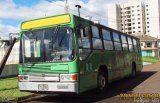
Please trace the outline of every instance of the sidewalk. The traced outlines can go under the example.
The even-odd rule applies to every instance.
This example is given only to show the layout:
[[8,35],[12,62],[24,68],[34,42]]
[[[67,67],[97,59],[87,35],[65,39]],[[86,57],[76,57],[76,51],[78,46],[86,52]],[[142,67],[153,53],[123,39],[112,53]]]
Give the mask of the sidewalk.
[[[160,93],[160,81],[159,83],[160,79],[160,62],[158,62],[151,65],[148,65],[144,66],[143,70],[142,70],[143,76],[144,76],[148,77],[139,85],[133,89],[133,93]],[[138,76],[141,77],[142,75]],[[158,103],[160,102],[155,102]]]
[[143,67],[145,65],[149,65],[153,63],[147,62],[143,62]]

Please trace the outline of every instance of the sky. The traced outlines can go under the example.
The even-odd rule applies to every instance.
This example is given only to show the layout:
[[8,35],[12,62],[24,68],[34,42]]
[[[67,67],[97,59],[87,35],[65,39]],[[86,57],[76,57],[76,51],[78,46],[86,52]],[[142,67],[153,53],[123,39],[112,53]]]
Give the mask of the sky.
[[[43,17],[46,16],[55,15],[64,13],[65,0],[0,0],[0,37],[8,37],[9,33],[16,33],[20,32],[20,26],[21,22],[26,20]],[[107,25],[107,5],[111,3],[123,3],[129,1],[127,0],[68,0],[69,12],[74,14],[78,16],[77,9],[76,7],[75,9],[75,5],[78,4],[82,6],[82,8],[80,9],[82,17],[89,16],[93,17],[92,18],[92,20],[100,20],[102,25]]]

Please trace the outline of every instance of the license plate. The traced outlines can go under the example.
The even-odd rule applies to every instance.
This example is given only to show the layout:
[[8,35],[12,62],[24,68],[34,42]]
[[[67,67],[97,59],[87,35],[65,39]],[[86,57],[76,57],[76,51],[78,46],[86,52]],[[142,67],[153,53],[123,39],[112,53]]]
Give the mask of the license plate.
[[41,91],[47,91],[48,89],[48,84],[38,84],[38,90]]

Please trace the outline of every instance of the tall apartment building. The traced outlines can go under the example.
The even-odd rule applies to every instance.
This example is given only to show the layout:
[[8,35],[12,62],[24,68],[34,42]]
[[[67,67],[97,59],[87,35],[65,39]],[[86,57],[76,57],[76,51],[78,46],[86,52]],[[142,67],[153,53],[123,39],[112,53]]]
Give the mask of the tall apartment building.
[[152,36],[157,37],[157,35],[160,35],[160,0],[147,0],[144,2],[139,1],[141,0],[129,0],[129,2],[124,4],[112,4],[108,5],[108,26],[114,29],[124,32],[128,34],[134,34],[138,33],[147,34]]
[[155,35],[155,38],[157,34],[157,37],[160,37],[160,0],[148,0],[145,4],[145,13],[146,27],[146,34]]
[[121,30],[121,9],[120,5],[116,4],[111,4],[109,5],[108,6],[108,23],[110,27],[116,30]]

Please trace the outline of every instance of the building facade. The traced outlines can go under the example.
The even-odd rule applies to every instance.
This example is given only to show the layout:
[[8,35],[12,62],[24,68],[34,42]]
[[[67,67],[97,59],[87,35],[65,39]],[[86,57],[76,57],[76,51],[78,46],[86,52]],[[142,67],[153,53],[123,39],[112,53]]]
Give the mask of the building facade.
[[150,35],[157,38],[160,34],[160,0],[147,0],[144,2],[139,1],[141,0],[129,0],[129,2],[124,4],[112,4],[108,5],[107,9],[108,13],[108,26],[112,28],[123,32],[128,34],[132,34],[141,33]]
[[[6,64],[18,64],[19,62],[19,42],[16,42],[13,47],[11,52],[7,60]],[[9,43],[9,40],[1,40],[0,38],[0,60],[1,62],[9,46],[7,43]]]
[[[8,58],[5,66],[1,74],[0,73],[0,77],[5,77],[9,76],[18,75],[18,71],[17,67],[18,69],[19,59],[19,42],[16,42],[14,46],[13,47],[13,48]],[[10,43],[10,42],[9,40],[1,39],[0,40],[0,61],[1,63],[4,56],[5,55]]]
[[159,43],[159,40],[156,38],[152,37],[148,35],[137,35],[136,38],[137,36],[140,40],[141,44],[142,56],[158,56],[159,58],[160,55],[159,50],[160,52],[159,48],[159,44],[158,46]]
[[148,34],[152,35],[157,38],[158,37],[159,39],[160,35],[160,0],[147,0],[147,2],[145,4],[145,13],[146,27],[146,34]]
[[108,23],[110,27],[116,30],[121,30],[121,23],[122,25],[121,20],[122,20],[121,17],[121,9],[120,5],[116,4],[112,4],[108,5]]

